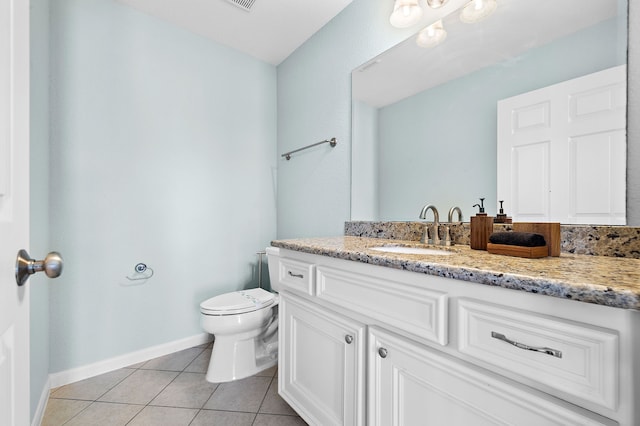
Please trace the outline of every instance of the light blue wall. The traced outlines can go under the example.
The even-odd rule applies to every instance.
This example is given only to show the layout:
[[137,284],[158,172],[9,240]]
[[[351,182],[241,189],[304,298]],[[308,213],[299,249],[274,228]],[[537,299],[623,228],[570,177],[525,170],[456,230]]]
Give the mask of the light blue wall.
[[[472,205],[479,202],[478,197],[484,197],[488,214],[495,215],[497,211],[496,186],[496,142],[497,102],[502,99],[626,63],[626,48],[617,51],[610,46],[626,45],[626,31],[623,40],[618,40],[619,32],[616,18],[605,22],[526,53],[509,61],[489,67],[423,92],[379,110],[380,148],[379,160],[380,168],[379,220],[417,220],[420,206],[431,203],[445,211],[454,206],[460,206],[467,220],[473,213]],[[511,206],[504,205],[508,213]]]
[[[30,136],[30,243],[29,252],[34,258],[42,259],[51,249],[49,242],[49,71],[49,0],[31,0],[30,37],[31,72],[30,79]],[[31,417],[35,414],[40,398],[48,383],[49,365],[49,289],[51,282],[44,274],[37,274],[29,279],[30,301],[30,369]]]
[[354,101],[352,108],[352,123],[353,129],[352,134],[351,179],[351,217],[360,220],[379,220],[379,164],[378,109],[360,101]]
[[[308,155],[309,160],[294,161],[279,168],[278,179],[278,238],[337,235],[342,233],[344,221],[350,219],[349,196],[350,180],[349,169],[350,133],[349,106],[351,101],[350,72],[356,67],[410,35],[411,30],[398,30],[389,26],[388,18],[393,2],[385,0],[355,0],[351,5],[278,66],[278,152],[302,145],[319,136],[324,139],[327,132],[338,135],[343,147],[338,151]],[[640,227],[640,122],[630,119],[628,125],[627,219],[629,224]],[[629,73],[629,117],[636,117],[640,109],[640,43],[639,0],[630,0]]]
[[351,98],[351,70],[410,35],[410,31],[401,31],[391,27],[388,20],[392,2],[384,0],[354,0],[350,5],[278,66],[278,154],[327,138],[336,137],[339,145],[332,149],[325,146],[302,153],[287,161],[278,159],[278,238],[313,236],[342,235],[345,221],[350,219]]
[[[201,333],[199,322],[199,303],[214,295],[254,285],[255,253],[276,236],[274,174],[276,154],[276,68],[110,0],[55,0],[51,6],[51,245],[63,253],[66,262],[63,276],[51,284],[51,372],[57,372]],[[140,261],[153,268],[155,275],[143,285],[131,286],[126,277]]]

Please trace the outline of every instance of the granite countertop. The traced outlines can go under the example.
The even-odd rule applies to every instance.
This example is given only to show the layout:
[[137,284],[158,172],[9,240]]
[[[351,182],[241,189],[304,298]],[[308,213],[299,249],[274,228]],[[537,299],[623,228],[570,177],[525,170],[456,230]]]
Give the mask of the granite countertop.
[[618,258],[602,256],[577,255],[564,253],[559,257],[532,259],[496,255],[480,250],[473,250],[467,245],[457,245],[441,249],[455,252],[451,256],[415,254],[401,254],[375,251],[370,248],[386,245],[396,245],[412,247],[430,247],[413,241],[347,236],[338,237],[280,240],[272,241],[271,245],[286,249],[432,275],[478,283],[613,307],[640,310],[640,259]]

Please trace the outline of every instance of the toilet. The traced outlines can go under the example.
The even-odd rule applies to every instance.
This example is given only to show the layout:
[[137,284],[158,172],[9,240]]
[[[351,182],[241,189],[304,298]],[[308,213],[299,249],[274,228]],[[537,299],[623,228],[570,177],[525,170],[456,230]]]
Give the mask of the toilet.
[[205,380],[214,383],[228,382],[248,377],[277,364],[278,344],[278,296],[261,288],[257,288],[221,294],[202,302],[200,306],[202,328],[207,332],[214,335],[214,344]]

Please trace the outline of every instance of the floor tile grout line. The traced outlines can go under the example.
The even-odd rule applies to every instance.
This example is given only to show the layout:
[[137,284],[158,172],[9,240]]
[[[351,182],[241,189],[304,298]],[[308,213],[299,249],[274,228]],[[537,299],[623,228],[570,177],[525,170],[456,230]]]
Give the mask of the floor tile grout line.
[[198,359],[207,349],[207,347],[202,347],[200,353],[198,353],[190,363],[189,362],[182,371],[183,372],[196,361],[194,360]]
[[[90,400],[77,400],[82,401],[89,402],[89,404],[62,424],[66,424],[86,410],[92,405],[96,403],[117,404],[136,406],[141,407],[134,417],[125,424],[128,424],[132,421],[161,393],[195,360],[204,350],[201,350],[187,366],[181,371],[171,371],[177,373],[175,377],[155,395],[151,399],[147,404],[136,404],[129,402],[100,401],[100,399],[110,391],[132,375],[136,371],[143,369],[142,367],[150,360],[148,360],[138,367],[129,370],[134,370],[100,395],[96,399]],[[168,371],[170,370],[144,369],[147,371]],[[77,399],[63,398],[55,398],[60,399],[75,400]],[[128,368],[123,366],[122,370]],[[180,407],[171,407],[175,409]]]
[[[137,416],[141,414],[144,409],[150,406],[150,403],[156,398],[176,380],[184,370],[180,371],[172,370],[148,369],[145,371],[160,371],[177,373],[169,383],[168,383],[149,400],[138,413],[129,420],[126,424],[127,425],[133,421]],[[194,359],[200,355],[198,353]],[[177,406],[172,408],[178,408]]]
[[268,385],[264,395],[256,413],[256,415],[253,420],[252,424],[253,426],[255,422],[257,418],[257,417],[261,410],[268,393],[271,386],[273,382],[274,378],[274,376],[272,376],[270,382],[269,380],[269,385]]
[[[141,412],[147,407],[161,407],[171,409],[183,409],[194,410],[194,417],[189,421],[189,425],[193,424],[196,419],[201,413],[209,411],[215,411],[231,413],[241,413],[253,415],[252,425],[256,425],[257,417],[262,414],[270,416],[297,417],[300,415],[280,413],[261,413],[271,387],[277,379],[277,370],[270,375],[259,376],[255,375],[257,377],[263,377],[269,379],[267,388],[261,399],[260,403],[256,411],[210,409],[206,408],[206,404],[216,392],[220,390],[220,383],[218,383],[204,403],[199,407],[181,407],[174,405],[152,405],[152,402],[184,373],[203,374],[201,370],[197,371],[187,371],[200,356],[213,346],[212,343],[198,348],[200,351],[194,351],[194,357],[180,370],[169,370],[143,367],[155,358],[142,362],[136,367],[129,366],[121,368],[131,370],[127,375],[111,386],[95,399],[55,398],[49,397],[52,399],[86,402],[87,406],[82,409],[64,422],[65,425],[79,416],[96,403],[112,404],[117,405],[136,406],[138,409],[134,415],[126,424],[128,425],[141,415]],[[175,373],[175,376],[164,386],[145,404],[138,404],[128,401],[124,402],[112,401],[100,401],[105,395],[124,381],[131,377],[137,371],[149,371],[168,372]]]
[[[130,373],[123,378],[110,388],[95,399],[94,402],[97,402],[109,392],[121,383],[128,378],[138,370],[136,369]],[[119,370],[122,370],[125,368],[123,368]],[[114,371],[118,371],[118,370],[114,370]]]
[[63,422],[61,426],[63,426],[71,421],[71,420],[79,415],[90,407],[96,401],[92,401],[85,407],[77,413],[70,418]]
[[[63,399],[74,400],[93,401],[97,401],[103,396],[127,378],[138,369],[133,369],[128,367],[124,367],[119,369],[109,371],[105,373],[95,376],[90,377],[86,379],[76,382],[65,384],[67,385],[60,386],[56,388],[55,392],[50,394],[49,399]],[[128,370],[127,369],[134,370],[126,376],[121,379],[115,384],[106,391],[98,396],[96,399],[89,399],[67,398],[59,398],[55,397],[55,393],[56,393],[60,390],[66,386],[73,385],[85,380],[89,380],[102,375],[112,373],[116,371],[123,370]]]
[[191,420],[187,426],[191,426],[195,420],[199,415],[202,410],[203,409],[198,409],[198,410],[195,415]]
[[215,409],[211,409],[203,408],[199,410],[202,411],[213,411],[218,412],[233,413],[252,414],[270,414],[268,413],[261,413],[253,411],[235,410]]
[[[145,408],[150,407],[155,407],[150,404],[180,376],[207,348],[199,348],[201,349],[187,365],[181,370],[174,370],[152,369],[146,369],[146,371],[168,371],[177,373],[173,379],[166,385],[155,395],[148,401],[140,411],[127,422],[125,426],[131,423],[136,417],[140,415]],[[139,369],[142,369],[143,365],[152,360],[148,360],[142,365],[141,365]],[[164,407],[167,408],[184,408],[182,407]],[[167,355],[172,355],[171,353]]]
[[[132,372],[126,376],[119,381],[105,392],[101,394],[98,398],[91,400],[77,400],[80,401],[84,401],[89,402],[89,404],[77,413],[70,418],[65,421],[61,426],[67,424],[73,419],[78,416],[85,411],[94,404],[102,397],[112,389],[123,381],[130,376],[130,375],[134,373]],[[116,371],[118,370],[114,370],[112,371]],[[64,398],[59,398],[62,399]],[[73,400],[75,399],[70,399]],[[128,404],[131,405],[133,404]]]
[[[138,404],[129,402],[118,402],[110,401],[88,400],[84,400],[72,399],[60,398],[57,400],[66,401],[73,401],[86,402],[91,403],[89,404],[96,403],[114,405],[129,405],[140,406],[144,407],[146,405],[142,404]],[[175,408],[179,408],[181,407],[177,407]]]

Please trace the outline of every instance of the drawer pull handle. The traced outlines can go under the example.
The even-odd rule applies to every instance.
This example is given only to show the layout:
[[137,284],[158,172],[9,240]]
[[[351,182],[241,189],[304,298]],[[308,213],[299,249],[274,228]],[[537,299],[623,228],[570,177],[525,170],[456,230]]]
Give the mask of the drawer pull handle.
[[521,349],[526,350],[532,351],[539,352],[559,358],[562,358],[562,351],[546,347],[534,347],[521,343],[508,339],[505,335],[492,331],[491,333],[491,337],[496,339],[501,340],[514,346]]
[[351,344],[352,343],[354,339],[353,336],[349,335],[346,335],[345,337],[345,341],[347,344]]
[[378,353],[381,358],[386,358],[388,354],[388,352],[386,348],[382,347],[378,349]]
[[288,275],[292,277],[299,278],[304,278],[303,274],[295,274],[290,271],[288,271]]

